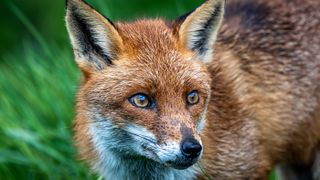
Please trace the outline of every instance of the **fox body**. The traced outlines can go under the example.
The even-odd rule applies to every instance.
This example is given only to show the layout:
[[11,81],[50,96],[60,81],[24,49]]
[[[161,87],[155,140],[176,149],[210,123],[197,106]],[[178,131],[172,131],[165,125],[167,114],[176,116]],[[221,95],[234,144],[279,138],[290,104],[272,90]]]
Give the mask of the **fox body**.
[[215,179],[266,179],[269,172],[276,164],[283,179],[320,179],[320,31],[320,2],[316,0],[230,0],[226,5],[224,0],[208,0],[192,12],[170,23],[160,19],[150,20],[140,20],[129,23],[113,23],[81,0],[68,0],[67,5],[66,22],[77,63],[84,75],[77,97],[77,115],[75,121],[75,141],[82,158],[88,162],[93,169],[107,179],[204,179],[209,176]]

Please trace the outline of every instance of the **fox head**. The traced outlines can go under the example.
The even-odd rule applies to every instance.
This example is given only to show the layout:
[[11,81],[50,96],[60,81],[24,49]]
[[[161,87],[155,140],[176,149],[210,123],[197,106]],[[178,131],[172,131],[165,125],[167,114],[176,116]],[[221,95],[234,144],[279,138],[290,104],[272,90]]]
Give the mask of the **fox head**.
[[183,169],[190,167],[200,158],[203,150],[201,138],[201,134],[205,124],[206,107],[210,97],[211,82],[210,75],[207,69],[207,63],[211,61],[213,53],[213,47],[224,12],[224,0],[208,0],[195,10],[173,22],[166,22],[162,20],[140,20],[130,23],[113,23],[84,2],[80,0],[69,0],[67,4],[66,17],[67,27],[73,48],[76,62],[84,75],[84,79],[78,93],[77,104],[77,115],[75,123],[75,135],[78,148],[83,158],[88,160],[96,168],[103,163],[115,163],[112,161],[106,162],[110,156],[122,158],[136,158],[151,160],[168,167]]

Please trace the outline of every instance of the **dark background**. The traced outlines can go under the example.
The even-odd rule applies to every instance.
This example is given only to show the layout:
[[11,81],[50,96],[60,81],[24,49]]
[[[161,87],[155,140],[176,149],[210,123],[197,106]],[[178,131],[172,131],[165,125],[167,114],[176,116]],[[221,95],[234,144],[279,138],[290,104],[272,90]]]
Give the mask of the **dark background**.
[[[0,13],[1,28],[0,29],[0,54],[10,52],[12,48],[19,48],[21,42],[32,37],[31,32],[27,29],[25,24],[21,22],[14,9],[17,8],[23,13],[24,18],[27,18],[48,43],[54,42],[64,46],[67,42],[67,36],[64,24],[64,15],[65,1],[61,0],[1,0]],[[86,0],[92,5],[109,18],[115,21],[124,20],[131,21],[139,17],[163,17],[167,19],[172,19],[192,9],[201,3],[201,0],[131,0]]]

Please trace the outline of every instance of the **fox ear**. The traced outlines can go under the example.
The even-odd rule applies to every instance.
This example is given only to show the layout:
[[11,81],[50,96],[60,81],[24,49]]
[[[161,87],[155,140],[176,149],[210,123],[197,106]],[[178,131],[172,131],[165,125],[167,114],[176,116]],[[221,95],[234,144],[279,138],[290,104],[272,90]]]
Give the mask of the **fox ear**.
[[120,35],[111,21],[101,15],[92,8],[87,4],[81,0],[67,0],[66,17],[65,16],[66,24],[67,28],[77,63],[83,71],[95,71],[103,69],[107,65],[111,65],[113,60],[119,55],[122,42]]
[[202,61],[206,62],[211,61],[212,57],[213,50],[213,46],[217,36],[218,31],[222,21],[224,13],[225,0],[208,0],[199,7],[189,14],[182,17],[175,23],[179,25],[178,30],[178,34],[179,42],[182,47],[195,52]]

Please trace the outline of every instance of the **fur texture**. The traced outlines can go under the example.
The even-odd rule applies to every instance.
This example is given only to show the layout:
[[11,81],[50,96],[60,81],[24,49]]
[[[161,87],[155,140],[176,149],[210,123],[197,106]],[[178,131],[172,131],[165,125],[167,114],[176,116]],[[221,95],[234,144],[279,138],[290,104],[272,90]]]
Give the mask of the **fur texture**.
[[[130,23],[112,23],[82,1],[78,0],[69,0],[67,10],[66,21],[76,60],[85,77],[77,95],[77,115],[75,121],[75,141],[81,157],[89,163],[94,170],[108,179],[196,179],[206,179],[208,175],[215,179],[264,179],[276,164],[283,179],[319,178],[320,114],[320,46],[320,2],[316,0],[229,0],[225,6],[224,0],[208,0],[191,13],[174,22],[166,22],[160,19],[150,20],[140,20]],[[187,159],[181,154],[180,145],[183,140],[190,138],[195,139],[203,145],[203,151],[198,159]],[[147,110],[134,107],[127,99],[137,93],[144,93],[156,100],[156,108]],[[198,104],[190,106],[185,102],[187,93],[197,89],[200,99]],[[196,162],[200,158],[206,175],[200,169]]]

